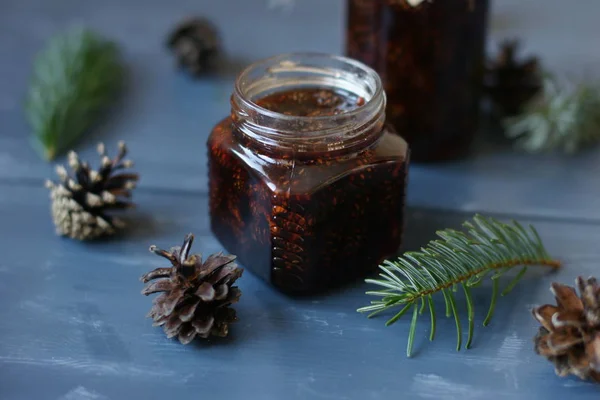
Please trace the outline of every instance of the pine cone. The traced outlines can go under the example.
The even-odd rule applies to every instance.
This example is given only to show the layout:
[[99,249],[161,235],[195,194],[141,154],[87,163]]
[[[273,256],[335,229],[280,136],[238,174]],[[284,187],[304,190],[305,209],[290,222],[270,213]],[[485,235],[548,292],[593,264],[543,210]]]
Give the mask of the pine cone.
[[485,89],[491,100],[496,113],[502,116],[508,116],[515,115],[521,112],[523,106],[537,94],[542,89],[542,77],[540,69],[539,61],[536,57],[532,57],[520,62],[516,58],[516,54],[519,46],[517,39],[501,42],[499,56],[494,60],[490,60],[486,69],[486,76]]
[[110,211],[135,207],[129,200],[133,188],[138,179],[138,174],[129,173],[113,174],[117,170],[129,168],[133,165],[132,161],[123,159],[127,152],[124,142],[119,142],[119,154],[112,160],[106,155],[104,146],[101,142],[98,146],[98,152],[101,157],[101,166],[97,171],[90,168],[89,163],[79,161],[77,153],[71,151],[68,156],[68,161],[75,177],[70,177],[64,166],[57,166],[56,171],[60,179],[58,183],[47,181],[46,185],[50,190],[50,197],[52,201],[51,211],[57,234],[79,240],[90,240],[113,234],[126,225],[119,219],[109,215]]
[[580,276],[575,280],[579,291],[579,297],[574,288],[556,283],[552,283],[551,290],[556,297],[557,306],[547,304],[533,310],[533,315],[542,325],[534,340],[536,353],[544,356],[555,365],[556,374],[562,377],[572,374],[584,380],[592,380],[600,383],[600,287],[595,278],[584,279]]
[[228,336],[229,324],[236,321],[236,311],[228,306],[239,301],[242,292],[232,284],[242,275],[243,270],[234,263],[236,256],[219,253],[211,255],[203,262],[200,254],[188,256],[194,237],[191,233],[185,237],[182,247],[173,247],[170,251],[161,250],[152,245],[149,250],[171,261],[172,267],[156,269],[142,276],[140,281],[147,283],[158,278],[163,278],[148,284],[141,292],[146,295],[159,292],[164,292],[154,299],[152,308],[148,315],[154,321],[153,326],[162,326],[168,338],[177,337],[182,344],[189,344],[196,336],[207,338],[211,335],[222,337]]
[[211,22],[204,18],[195,17],[186,19],[179,23],[175,29],[170,34],[167,42],[168,46],[175,55],[179,66],[187,69],[189,73],[195,76],[199,76],[212,69],[215,60],[220,51],[220,39],[215,27]]

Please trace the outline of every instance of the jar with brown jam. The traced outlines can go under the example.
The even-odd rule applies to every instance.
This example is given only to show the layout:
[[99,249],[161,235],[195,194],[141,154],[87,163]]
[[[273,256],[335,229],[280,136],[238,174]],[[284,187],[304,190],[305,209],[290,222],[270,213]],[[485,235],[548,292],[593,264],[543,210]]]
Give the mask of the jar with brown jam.
[[387,119],[407,141],[411,148],[411,159],[417,162],[443,161],[463,157],[467,154],[478,126],[480,91],[481,89],[489,0],[347,0],[347,22],[346,55],[365,63],[377,71],[381,76],[388,100]]
[[322,291],[369,274],[386,257],[396,253],[401,242],[409,153],[406,142],[385,123],[386,98],[378,74],[366,65],[348,58],[324,54],[297,53],[277,56],[252,64],[237,77],[231,100],[231,115],[217,123],[208,140],[211,229],[224,247],[238,257],[238,261],[251,271],[284,292],[294,294]]

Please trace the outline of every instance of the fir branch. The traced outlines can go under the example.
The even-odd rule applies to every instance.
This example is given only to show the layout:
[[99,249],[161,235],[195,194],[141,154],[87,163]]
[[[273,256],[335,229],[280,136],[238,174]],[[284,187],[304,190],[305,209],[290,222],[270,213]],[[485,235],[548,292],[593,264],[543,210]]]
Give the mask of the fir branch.
[[45,49],[38,54],[34,62],[34,67],[25,107],[26,115],[33,131],[32,144],[44,159],[51,160],[73,146],[76,141],[95,121],[99,113],[114,100],[118,91],[122,85],[124,71],[120,63],[116,44],[101,38],[91,31],[80,27],[74,27],[53,37]]
[[465,348],[470,348],[474,329],[474,306],[470,289],[479,285],[489,274],[493,282],[492,297],[489,310],[483,325],[487,325],[493,314],[499,289],[498,280],[503,274],[517,266],[524,266],[511,282],[507,284],[501,296],[508,294],[525,273],[529,265],[541,265],[558,268],[561,263],[552,259],[546,251],[536,230],[531,226],[527,230],[516,221],[511,224],[502,223],[492,218],[475,215],[472,221],[463,222],[466,232],[449,229],[436,232],[441,239],[433,240],[419,252],[407,252],[395,261],[386,260],[381,267],[380,279],[367,279],[366,282],[379,286],[383,289],[366,293],[382,298],[371,302],[371,305],[359,308],[357,312],[369,312],[369,318],[396,307],[403,308],[386,322],[386,326],[393,324],[412,308],[413,315],[407,348],[407,356],[411,355],[417,319],[417,310],[421,302],[421,310],[424,310],[424,302],[428,302],[431,321],[430,341],[435,338],[436,317],[432,296],[441,292],[445,300],[446,310],[446,317],[454,316],[457,332],[457,350],[460,350],[462,343],[462,327],[454,293],[461,285],[465,295],[468,317],[468,336]]
[[505,118],[503,122],[507,138],[515,139],[517,147],[527,152],[538,153],[556,150],[561,150],[568,154],[572,154],[590,145],[600,142],[600,88],[589,84],[561,81],[547,73],[543,80],[543,89],[530,101],[526,105],[522,113],[512,117]]

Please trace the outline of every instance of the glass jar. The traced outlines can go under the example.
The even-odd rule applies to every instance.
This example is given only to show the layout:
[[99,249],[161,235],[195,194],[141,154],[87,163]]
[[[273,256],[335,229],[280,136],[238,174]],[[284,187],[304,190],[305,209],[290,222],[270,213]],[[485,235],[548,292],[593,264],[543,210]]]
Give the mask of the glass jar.
[[211,229],[224,246],[248,269],[284,292],[303,293],[319,291],[365,275],[372,270],[386,257],[396,252],[401,242],[409,152],[406,142],[390,128],[385,126],[385,96],[378,74],[364,64],[347,58],[324,54],[297,53],[277,56],[252,64],[237,77],[231,100],[231,115],[217,123],[208,140]]
[[411,148],[411,160],[419,162],[426,162],[453,159],[466,155],[478,126],[480,92],[482,80],[488,9],[488,0],[426,0],[419,2],[404,0],[348,0],[347,19],[346,55],[361,61],[375,69],[382,78],[388,101],[387,119],[407,141]]

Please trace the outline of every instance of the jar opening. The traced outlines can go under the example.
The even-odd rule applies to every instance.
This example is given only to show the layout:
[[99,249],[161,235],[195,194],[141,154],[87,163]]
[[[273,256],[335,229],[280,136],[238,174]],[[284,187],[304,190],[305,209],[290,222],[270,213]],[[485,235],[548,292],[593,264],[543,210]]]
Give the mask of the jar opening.
[[[291,53],[277,56],[252,64],[238,75],[232,100],[232,117],[239,131],[249,138],[266,147],[291,148],[298,152],[307,151],[331,151],[365,141],[365,137],[382,128],[385,117],[385,96],[380,79],[377,73],[369,67],[355,60],[340,56],[317,53]],[[357,106],[334,114],[320,115],[291,115],[261,106],[260,100],[275,94],[292,92],[303,90],[322,90],[347,93],[361,100]]]
[[[373,101],[380,97],[383,90],[380,79],[376,72],[360,62],[344,57],[318,53],[290,53],[266,59],[251,65],[241,72],[237,79],[235,90],[242,100],[247,102],[249,107],[254,107],[266,114],[272,113],[274,117],[286,119],[293,119],[297,117],[273,112],[260,106],[256,101],[261,98],[275,93],[297,89],[314,88],[334,90],[339,89],[365,99],[365,106],[369,107],[369,102]],[[360,110],[346,112],[358,114]]]

